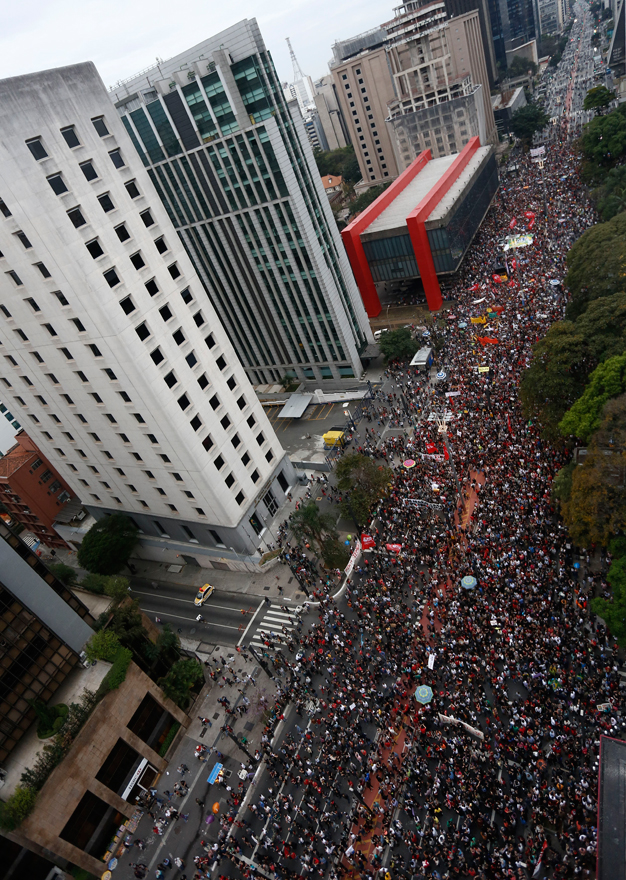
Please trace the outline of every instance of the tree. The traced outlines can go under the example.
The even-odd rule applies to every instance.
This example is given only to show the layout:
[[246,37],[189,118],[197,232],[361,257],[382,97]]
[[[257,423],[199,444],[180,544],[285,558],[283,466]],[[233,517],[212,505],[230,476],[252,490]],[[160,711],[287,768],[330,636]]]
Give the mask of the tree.
[[626,164],[611,169],[605,176],[601,185],[594,190],[592,194],[602,221],[606,222],[618,214],[626,210]]
[[612,538],[626,529],[626,493],[624,489],[624,475],[626,471],[626,394],[605,403],[600,427],[593,437],[588,449],[584,464],[573,469],[571,494],[568,501],[562,504],[563,518],[575,543],[583,547],[595,542],[607,547]]
[[198,682],[205,680],[201,664],[196,659],[186,658],[175,662],[165,677],[160,679],[158,683],[164,694],[183,710],[189,703],[191,691]]
[[67,586],[71,586],[75,584],[77,579],[77,572],[73,567],[61,562],[53,563],[47,565],[48,569],[55,577],[61,581]]
[[329,175],[342,176],[345,183],[350,184],[357,183],[361,178],[360,170],[353,146],[350,145],[345,147],[336,149],[331,151],[324,151],[320,150],[315,152],[314,157],[321,177]]
[[601,114],[615,98],[615,93],[611,91],[601,84],[589,90],[586,95],[584,100],[583,107],[584,111],[596,110]]
[[626,392],[626,353],[610,358],[597,366],[591,375],[588,383],[582,395],[563,417],[559,425],[560,430],[563,436],[572,435],[579,438],[584,443],[588,442],[593,434],[598,430],[603,410],[605,405],[609,399],[615,398]]
[[350,555],[346,546],[335,536],[327,536],[323,542],[322,547],[322,558],[327,569],[343,569],[347,565]]
[[530,72],[533,77],[536,74],[537,70],[537,65],[533,60],[520,57],[521,56],[515,56],[508,68],[508,73],[511,77],[524,76]]
[[405,360],[413,357],[417,350],[416,343],[407,327],[382,334],[378,342],[379,347],[384,358],[386,364],[393,360]]
[[626,647],[626,556],[612,562],[606,577],[612,588],[613,595],[611,600],[596,598],[591,601],[591,610],[605,621],[613,636],[617,638],[621,647]]
[[322,556],[322,547],[325,539],[329,536],[337,536],[335,517],[330,513],[322,513],[315,501],[310,501],[292,514],[290,520],[291,529],[296,538],[313,544],[318,549],[318,554]]
[[511,128],[516,137],[520,138],[527,146],[531,144],[534,134],[542,130],[549,122],[549,118],[539,106],[531,103],[520,108],[511,116]]
[[127,516],[116,513],[108,516],[94,524],[85,536],[78,551],[77,557],[79,564],[90,572],[105,575],[116,574],[124,567],[137,541],[138,529]]
[[624,276],[624,266],[626,266],[626,212],[614,217],[606,223],[597,224],[589,229],[574,243],[567,256],[568,271],[565,282],[571,293],[571,301],[567,309],[567,318],[574,319],[584,312],[590,302],[596,299],[612,295],[626,290],[626,280]]
[[392,470],[385,466],[379,466],[371,457],[358,453],[354,453],[340,458],[336,468],[337,486],[342,494],[341,511],[346,518],[354,518],[360,527],[364,527],[368,521],[371,511],[386,492],[392,479]]
[[6,802],[0,804],[0,825],[4,830],[11,831],[15,830],[33,810],[38,793],[31,788],[23,785],[17,785],[13,794],[9,796]]
[[605,115],[598,115],[589,124],[584,127],[583,133],[578,143],[584,157],[598,168],[609,168],[618,163],[626,153],[626,104],[622,103],[616,109]]
[[350,217],[353,218],[364,210],[378,198],[388,187],[390,183],[371,187],[359,195],[350,205]]
[[104,589],[105,594],[109,596],[117,603],[121,602],[128,596],[130,588],[130,583],[127,578],[119,576],[111,576],[106,578]]
[[87,658],[90,662],[101,660],[109,662],[113,662],[120,647],[121,643],[117,635],[109,629],[104,629],[94,633],[85,646],[85,651]]
[[525,418],[538,420],[541,425],[543,436],[553,442],[560,441],[559,423],[565,413],[582,394],[589,374],[595,365],[590,360],[583,338],[577,331],[575,324],[569,321],[562,321],[553,324],[546,336],[533,347],[533,359],[530,366],[521,376],[520,397]]

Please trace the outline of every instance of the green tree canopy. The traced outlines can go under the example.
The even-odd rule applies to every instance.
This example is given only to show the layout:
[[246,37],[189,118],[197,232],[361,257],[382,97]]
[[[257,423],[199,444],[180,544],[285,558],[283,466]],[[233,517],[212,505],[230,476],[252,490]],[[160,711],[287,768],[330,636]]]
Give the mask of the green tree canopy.
[[52,563],[47,565],[49,571],[55,575],[60,580],[68,586],[71,586],[75,584],[77,579],[77,572],[73,567],[62,562],[58,562],[56,563]]
[[393,360],[403,360],[412,358],[415,354],[419,347],[413,338],[408,327],[391,331],[382,334],[378,342],[379,347],[384,358],[386,364]]
[[609,168],[618,163],[626,153],[626,104],[622,103],[616,109],[605,115],[598,115],[589,124],[584,127],[583,133],[578,142],[584,157],[599,168]]
[[316,502],[311,500],[307,504],[303,505],[291,515],[290,522],[291,529],[296,538],[313,544],[319,555],[322,555],[322,547],[326,537],[337,537],[335,517],[330,513],[322,513]]
[[184,658],[175,662],[165,677],[160,679],[158,683],[166,696],[178,705],[181,709],[185,709],[189,702],[192,689],[204,679],[202,667],[197,660],[190,658]]
[[520,138],[525,144],[530,145],[534,134],[542,130],[549,123],[549,118],[541,108],[536,104],[530,103],[518,109],[511,117],[511,128],[516,137]]
[[611,169],[604,177],[601,185],[592,192],[592,196],[595,202],[602,221],[606,222],[618,214],[626,211],[626,164]]
[[626,354],[622,354],[610,358],[597,366],[591,375],[588,383],[582,395],[568,411],[561,421],[559,426],[561,433],[565,436],[572,435],[579,438],[584,443],[588,442],[600,425],[603,409],[608,400],[617,397],[626,391]]
[[605,621],[613,636],[617,638],[621,647],[626,647],[626,557],[622,557],[613,561],[609,569],[607,578],[612,588],[613,595],[611,600],[596,598],[591,601],[591,610]]
[[108,629],[104,629],[95,633],[86,644],[85,651],[87,658],[90,662],[97,660],[103,660],[109,662],[113,662],[121,645],[119,638],[114,632]]
[[515,56],[508,68],[507,73],[512,77],[522,76],[527,74],[530,72],[533,77],[537,73],[537,65],[533,60],[520,57],[521,56]]
[[561,321],[552,325],[545,337],[533,347],[533,358],[530,366],[522,375],[520,385],[520,395],[524,416],[528,418],[537,419],[541,425],[543,435],[552,442],[560,440],[559,423],[565,413],[583,392],[589,374],[595,365],[590,360],[583,338],[578,332],[575,323],[568,321]]
[[615,99],[615,93],[604,86],[600,85],[590,89],[586,94],[583,105],[583,109],[587,111],[595,109],[601,112]]
[[378,198],[388,187],[390,183],[385,184],[372,187],[366,190],[350,203],[350,217],[352,218],[364,210]]
[[390,468],[378,465],[376,461],[368,456],[358,453],[344,455],[339,461],[336,468],[337,486],[342,494],[341,511],[346,518],[355,518],[360,528],[364,528],[374,507],[386,492],[392,479],[392,472]]
[[567,310],[567,318],[574,319],[584,312],[591,301],[626,290],[626,212],[614,217],[606,223],[597,224],[589,229],[574,243],[567,256],[568,271],[565,282],[571,293],[572,298]]
[[138,530],[128,517],[122,514],[114,513],[95,523],[84,537],[77,554],[78,563],[88,571],[103,575],[112,575],[118,573],[126,564],[137,541]]
[[362,178],[353,145],[348,146],[330,151],[323,151],[319,150],[315,152],[314,157],[321,177],[328,175],[341,175],[347,184],[352,184],[356,183]]
[[626,471],[626,394],[605,403],[599,430],[593,436],[583,465],[575,467],[572,474],[572,485],[569,499],[561,505],[562,514],[574,542],[580,546],[587,546],[595,542],[607,547],[613,537],[626,530],[626,493],[624,489],[624,475]]

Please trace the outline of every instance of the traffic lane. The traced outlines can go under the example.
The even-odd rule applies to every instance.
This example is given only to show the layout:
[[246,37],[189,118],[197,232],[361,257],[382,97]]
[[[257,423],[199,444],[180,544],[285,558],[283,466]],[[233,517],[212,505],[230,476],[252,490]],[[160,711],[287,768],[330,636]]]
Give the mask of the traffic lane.
[[[174,629],[183,635],[192,635],[217,644],[235,645],[259,606],[260,600],[247,598],[239,604],[233,604],[233,595],[221,596],[215,593],[201,606],[195,606],[194,599],[197,589],[188,587],[175,590],[170,589],[166,595],[159,587],[173,585],[160,585],[155,589],[141,585],[132,585],[131,596],[138,599],[140,608],[157,623],[167,623]],[[205,620],[196,620],[199,615]]]

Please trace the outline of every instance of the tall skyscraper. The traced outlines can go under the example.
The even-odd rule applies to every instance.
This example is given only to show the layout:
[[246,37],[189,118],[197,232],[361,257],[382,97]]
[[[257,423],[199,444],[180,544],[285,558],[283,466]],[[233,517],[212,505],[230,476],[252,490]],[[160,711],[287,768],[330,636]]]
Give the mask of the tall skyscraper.
[[331,75],[326,75],[314,83],[315,92],[314,101],[329,149],[333,150],[347,146],[350,141],[344,118],[336,96],[336,89]]
[[246,371],[253,384],[279,382],[285,374],[321,384],[325,380],[356,377],[362,369],[359,354],[373,338],[317,169],[299,110],[294,102],[288,104],[255,20],[245,20],[147,72],[117,85],[112,94],[115,106]]
[[[186,553],[193,557],[255,551],[265,521],[275,513],[294,478],[293,470],[251,386],[239,359],[243,352],[232,345],[167,213],[181,226],[202,205],[228,215],[236,179],[212,190],[205,182],[219,177],[215,156],[229,148],[212,143],[198,151],[146,172],[132,142],[138,124],[155,160],[164,155],[162,145],[151,135],[141,99],[132,124],[121,121],[93,64],[87,63],[0,81],[1,140],[0,145],[0,346],[4,394],[41,450],[97,519],[116,510],[130,514],[143,533],[142,541],[163,559]],[[277,127],[270,119],[246,134],[244,145],[257,198],[282,184],[266,144]],[[242,310],[258,295],[234,246],[209,265],[217,284],[227,270],[240,280]],[[268,230],[281,211],[287,228],[277,227],[298,253],[296,221],[288,197],[258,211]],[[238,128],[223,90],[214,82],[223,127]],[[168,123],[160,102],[154,101],[149,114],[165,134]],[[239,220],[224,216],[221,231],[228,242]],[[204,167],[203,187],[182,171]],[[179,121],[186,139],[198,136],[195,130]],[[262,341],[266,331],[260,320],[254,334]],[[166,137],[167,149],[173,154],[180,148]],[[151,175],[167,205],[163,207],[153,185]],[[136,142],[147,165],[152,164]]]
[[489,84],[492,88],[499,78],[490,17],[489,12],[489,0],[445,0],[445,5],[449,18],[453,18],[475,10],[479,13],[479,17],[481,38]]

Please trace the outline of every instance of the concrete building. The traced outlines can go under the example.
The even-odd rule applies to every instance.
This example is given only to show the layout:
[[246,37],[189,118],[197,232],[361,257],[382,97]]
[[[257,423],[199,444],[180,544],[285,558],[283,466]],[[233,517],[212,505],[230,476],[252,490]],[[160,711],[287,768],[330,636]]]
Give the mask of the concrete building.
[[[206,181],[216,180],[217,146],[210,144],[197,156],[172,161],[182,177],[188,170],[196,188],[181,183],[169,166],[146,170],[132,143],[138,124],[155,160],[163,154],[160,143],[150,139],[143,103],[125,127],[91,63],[0,81],[1,142],[0,147],[0,284],[2,372],[12,404],[46,458],[97,519],[118,510],[131,516],[141,531],[142,553],[173,561],[181,552],[188,561],[210,565],[212,556],[237,560],[237,553],[255,553],[266,520],[274,515],[294,479],[294,472],[252,388],[235,347],[231,343],[166,211],[181,225],[205,199],[227,215],[230,209],[222,189],[217,202]],[[250,166],[260,170],[255,187],[260,196],[274,160],[264,137],[276,125],[270,121],[246,136]],[[277,227],[298,255],[299,224],[288,198],[279,203],[285,223]],[[219,256],[246,276],[235,249]],[[236,126],[224,96],[221,92],[222,124]],[[152,113],[165,135],[167,128],[160,102],[154,102]],[[223,235],[229,241],[237,221],[222,215]],[[191,170],[202,166],[206,190],[201,190]],[[259,209],[259,223],[273,224],[270,208]],[[244,296],[249,303],[258,294],[251,283]],[[320,203],[331,213],[319,181]],[[198,134],[179,122],[187,138]],[[163,194],[167,207],[161,203],[151,179]],[[218,259],[210,270],[221,278]],[[169,152],[180,149],[167,140]],[[320,324],[326,319],[320,302]]]
[[[80,653],[93,633],[90,624],[94,622],[87,609],[45,566],[26,544],[16,537],[4,522],[0,521],[0,703],[0,769],[6,770],[6,762],[36,718],[36,714],[29,701],[36,700],[48,703],[71,671],[80,664]],[[0,789],[3,799],[6,794]]]
[[393,82],[389,70],[386,51],[383,45],[386,33],[382,27],[334,45],[330,67],[342,111],[359,164],[363,181],[372,186],[394,179],[398,172],[391,135],[385,124],[388,113],[388,103],[395,98]]
[[336,88],[331,75],[327,75],[314,82],[315,93],[314,98],[314,103],[319,115],[320,123],[323,129],[327,145],[327,149],[332,150],[347,146],[351,141],[342,111],[337,98]]
[[[486,66],[478,11],[471,10],[448,21],[444,0],[423,3],[411,0],[394,10],[395,16],[378,30],[333,47],[335,58],[342,52],[357,52],[354,56],[339,63],[331,62],[333,76],[346,107],[346,117],[352,120],[352,138],[364,179],[378,184],[386,176],[394,177],[409,165],[423,149],[430,148],[436,156],[447,155],[460,149],[474,136],[480,137],[483,144],[497,142],[497,136],[490,98],[490,80]],[[388,133],[386,138],[380,137],[383,125]],[[389,147],[393,151],[394,161],[389,162]]]
[[562,32],[564,25],[563,13],[564,9],[562,0],[537,0],[538,37],[550,34],[559,34]]
[[613,74],[615,79],[626,76],[626,0],[616,0],[617,4],[617,9],[614,15],[614,29],[609,48],[607,59],[607,63]]
[[524,88],[520,87],[502,92],[492,96],[492,104],[497,127],[499,132],[507,134],[510,130],[510,124],[512,116],[517,110],[526,105],[526,100]]
[[493,146],[481,147],[479,139],[475,136],[460,153],[433,159],[430,150],[425,151],[364,211],[341,232],[368,314],[373,318],[381,312],[381,291],[391,292],[391,302],[423,290],[431,311],[437,311],[443,302],[438,278],[456,273],[490,205],[498,186],[498,174]]
[[25,432],[21,431],[16,438],[16,443],[0,460],[0,501],[11,518],[31,532],[46,546],[52,548],[63,548],[68,546],[54,529],[54,521],[73,501],[75,507],[80,505],[72,490]]
[[111,96],[117,111],[153,183],[250,380],[255,384],[279,383],[285,375],[316,383],[361,375],[360,354],[372,337],[319,176],[298,106],[286,101],[255,20],[245,20],[150,70],[117,85]]
[[497,66],[497,60],[494,46],[489,7],[489,0],[445,0],[445,5],[448,16],[451,19],[475,10],[478,11],[482,46],[484,52],[485,62],[490,88],[492,88],[499,79],[499,72]]

